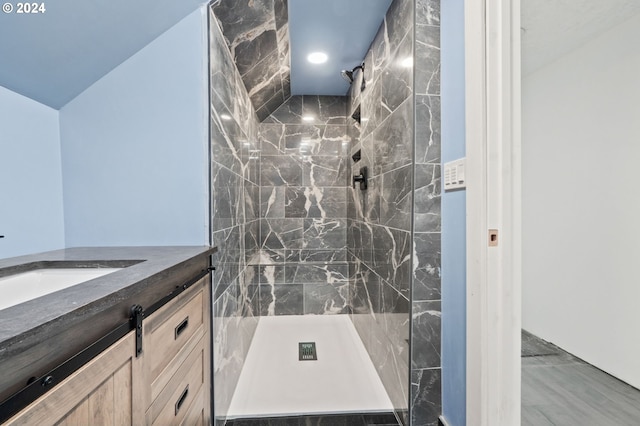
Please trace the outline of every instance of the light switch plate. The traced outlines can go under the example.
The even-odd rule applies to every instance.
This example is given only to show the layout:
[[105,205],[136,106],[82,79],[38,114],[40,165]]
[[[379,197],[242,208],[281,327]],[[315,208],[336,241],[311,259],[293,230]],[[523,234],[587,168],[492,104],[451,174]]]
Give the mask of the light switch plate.
[[446,191],[466,188],[465,167],[465,158],[445,163],[444,166],[443,181],[444,179],[444,190]]

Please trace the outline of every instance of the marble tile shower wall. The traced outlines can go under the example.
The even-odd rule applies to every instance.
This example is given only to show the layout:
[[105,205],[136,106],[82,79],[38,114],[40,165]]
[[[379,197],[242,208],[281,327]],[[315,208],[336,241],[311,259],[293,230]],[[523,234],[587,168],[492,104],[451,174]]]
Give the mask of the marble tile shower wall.
[[[407,400],[411,408],[411,425],[436,425],[441,412],[440,367],[440,111],[439,85],[440,77],[439,0],[395,0],[365,59],[367,88],[360,93],[361,73],[350,91],[350,111],[360,106],[361,124],[352,129],[352,154],[360,149],[362,159],[357,163],[350,162],[350,173],[358,174],[361,167],[368,166],[371,179],[368,191],[351,190],[348,205],[349,259],[354,323],[403,422],[408,425]],[[414,69],[404,60],[413,56]]]
[[290,97],[290,57],[288,21],[288,0],[214,0],[211,6],[221,26],[228,46],[256,111],[259,120],[264,120]]
[[339,314],[349,312],[348,267],[346,260],[346,198],[349,179],[346,168],[349,143],[346,119],[346,97],[318,96],[293,96],[260,124],[260,197],[260,251],[250,262],[254,268],[252,292],[260,295],[254,310],[262,315]]
[[247,268],[247,260],[258,252],[259,218],[259,163],[258,120],[245,87],[214,15],[210,10],[209,24],[210,72],[210,114],[212,241],[219,250],[212,260],[217,269],[214,275],[214,350],[213,354],[214,384],[214,401],[217,425],[223,423],[257,324],[257,318],[253,310],[254,300],[247,283],[252,281],[253,268]]
[[440,277],[441,255],[441,197],[440,72],[440,0],[416,0],[415,55],[415,102],[416,114],[414,208],[414,233],[413,237],[414,251],[412,304],[411,404],[412,408],[412,425],[438,425],[437,420],[441,412],[441,284]]
[[352,309],[352,320],[375,366],[399,417],[408,425],[409,379],[410,298],[412,247],[413,130],[414,115],[413,74],[407,60],[413,57],[413,24],[414,2],[410,0],[394,0],[365,58],[365,73],[366,89],[360,92],[361,72],[350,90],[350,109],[360,107],[361,125],[353,128],[351,154],[361,150],[361,159],[358,163],[350,162],[350,173],[358,174],[361,168],[366,166],[370,176],[368,190],[362,191],[358,188],[349,190],[348,217],[348,252],[350,269]]

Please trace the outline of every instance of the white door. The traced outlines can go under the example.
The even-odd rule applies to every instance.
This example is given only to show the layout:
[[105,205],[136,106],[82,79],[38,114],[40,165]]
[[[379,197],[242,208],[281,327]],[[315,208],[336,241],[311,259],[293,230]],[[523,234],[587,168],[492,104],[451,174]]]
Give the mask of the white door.
[[467,426],[512,426],[520,424],[520,332],[521,328],[520,235],[520,0],[466,0],[465,7],[466,113],[467,205]]

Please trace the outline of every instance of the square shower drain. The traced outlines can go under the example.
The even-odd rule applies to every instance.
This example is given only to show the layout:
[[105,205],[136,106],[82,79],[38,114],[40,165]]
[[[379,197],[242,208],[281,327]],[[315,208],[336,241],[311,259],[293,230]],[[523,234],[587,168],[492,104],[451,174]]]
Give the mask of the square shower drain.
[[317,355],[315,342],[299,342],[299,361],[312,360],[317,360]]

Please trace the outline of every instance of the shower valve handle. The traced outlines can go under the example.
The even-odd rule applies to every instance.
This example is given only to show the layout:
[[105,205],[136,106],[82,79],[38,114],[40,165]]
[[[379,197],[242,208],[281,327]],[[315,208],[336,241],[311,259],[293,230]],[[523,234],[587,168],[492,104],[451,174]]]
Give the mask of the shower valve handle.
[[360,175],[354,175],[353,178],[353,187],[355,190],[356,182],[360,182],[360,189],[362,190],[366,190],[368,185],[367,180],[368,182],[368,171],[366,166],[360,169]]

